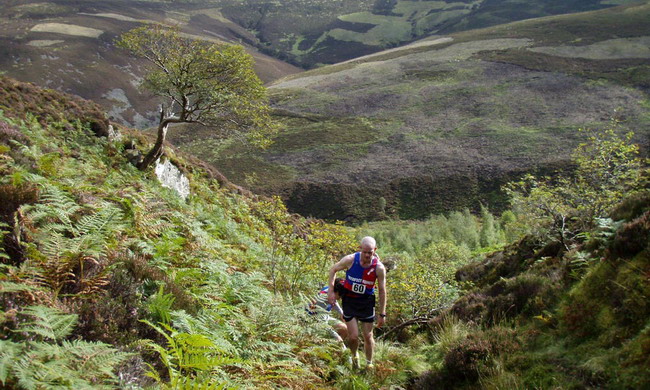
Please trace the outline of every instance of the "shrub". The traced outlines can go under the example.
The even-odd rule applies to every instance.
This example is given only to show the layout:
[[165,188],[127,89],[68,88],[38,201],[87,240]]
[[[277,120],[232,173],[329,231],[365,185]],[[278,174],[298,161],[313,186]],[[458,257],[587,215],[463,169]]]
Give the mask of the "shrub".
[[594,226],[596,218],[605,218],[609,212],[623,197],[643,188],[647,177],[647,163],[639,157],[639,146],[631,143],[633,134],[618,135],[619,123],[613,119],[611,127],[601,130],[581,130],[587,135],[587,140],[576,148],[572,157],[576,165],[574,177],[551,180],[550,178],[538,179],[529,174],[522,181],[508,184],[505,189],[510,197],[513,208],[517,214],[524,216],[533,234],[541,236],[548,231],[568,248],[569,241],[573,239],[577,231],[586,231]]
[[615,256],[626,257],[630,257],[634,256],[643,250],[647,248],[650,241],[650,211],[646,211],[643,215],[630,222],[625,224],[617,233],[611,245],[612,254]]
[[490,354],[490,345],[487,341],[478,339],[468,338],[463,340],[456,345],[445,355],[444,362],[444,368],[449,376],[462,380],[474,382],[479,378],[481,367],[485,366],[488,362],[488,358]]
[[560,323],[566,334],[575,340],[579,340],[591,337],[597,334],[598,328],[594,314],[599,312],[599,308],[597,303],[583,298],[579,299],[575,299],[562,305],[559,313]]
[[469,259],[469,251],[450,242],[432,243],[416,256],[410,256],[403,259],[397,265],[395,270],[391,272],[387,282],[391,298],[389,309],[394,317],[406,320],[419,317],[429,317],[442,308],[446,307],[458,297],[459,288],[453,278],[455,268]]

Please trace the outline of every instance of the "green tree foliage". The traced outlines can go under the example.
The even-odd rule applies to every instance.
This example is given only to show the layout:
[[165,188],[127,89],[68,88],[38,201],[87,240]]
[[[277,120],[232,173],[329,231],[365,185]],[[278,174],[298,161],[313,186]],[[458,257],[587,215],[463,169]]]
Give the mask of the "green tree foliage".
[[259,201],[255,206],[253,211],[261,217],[267,224],[269,233],[266,243],[268,250],[268,263],[266,267],[270,275],[274,292],[280,290],[294,293],[307,292],[322,285],[325,281],[324,272],[343,255],[353,251],[355,246],[352,234],[340,224],[329,224],[316,220],[299,220],[287,221],[287,209],[278,196],[271,199]]
[[470,252],[465,248],[457,246],[449,241],[431,244],[416,255],[407,256],[398,261],[395,270],[389,272],[387,280],[387,287],[390,294],[391,303],[388,307],[392,318],[397,318],[402,322],[410,321],[419,318],[425,319],[430,318],[439,310],[446,307],[458,297],[459,287],[453,277],[456,269],[467,262],[470,258]]
[[484,248],[494,247],[505,241],[505,233],[500,228],[494,217],[485,206],[481,205],[481,215],[480,242],[480,246]]
[[530,233],[539,235],[549,231],[565,244],[579,231],[585,231],[595,226],[598,218],[605,218],[613,206],[625,196],[642,188],[648,177],[647,162],[638,157],[639,147],[631,142],[634,133],[620,134],[619,123],[613,120],[609,127],[601,130],[581,130],[587,137],[587,141],[579,145],[572,155],[576,168],[572,177],[550,178],[537,178],[529,174],[518,182],[509,183],[505,188],[510,197],[514,211],[521,216]]
[[259,145],[267,145],[270,138],[277,130],[270,118],[265,89],[254,71],[252,58],[240,45],[218,44],[190,38],[180,32],[178,28],[168,28],[158,25],[149,25],[131,30],[123,34],[117,44],[137,56],[148,60],[155,67],[144,77],[143,86],[167,101],[161,108],[156,144],[139,165],[139,169],[145,169],[162,155],[164,142],[169,126],[175,123],[195,123],[217,127],[220,135],[227,136],[246,134],[249,141]]
[[[498,222],[486,207],[482,207],[480,216],[472,215],[468,209],[452,212],[447,215],[434,215],[423,221],[386,221],[361,224],[359,236],[369,235],[376,238],[382,253],[386,254],[406,252],[411,253],[416,253],[422,250],[432,243],[437,242],[448,241],[474,251],[480,251],[497,247],[520,237],[519,232],[513,229],[514,215],[511,211]],[[506,232],[508,232],[508,240],[506,240]]]

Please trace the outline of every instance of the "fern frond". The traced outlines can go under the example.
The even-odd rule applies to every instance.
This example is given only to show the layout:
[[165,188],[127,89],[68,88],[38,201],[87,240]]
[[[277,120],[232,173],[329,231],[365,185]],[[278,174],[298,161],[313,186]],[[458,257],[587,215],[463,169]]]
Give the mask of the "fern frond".
[[75,340],[73,341],[63,341],[62,346],[67,353],[76,358],[78,366],[77,369],[82,372],[90,374],[93,378],[110,377],[114,368],[120,364],[133,354],[118,351],[114,349],[108,344],[96,342],[89,342],[81,340]]
[[66,227],[68,229],[72,229],[72,222],[71,217],[83,208],[64,191],[53,185],[44,183],[39,203],[32,205],[25,205],[20,208],[35,224],[40,224],[46,222],[55,222]]
[[235,389],[235,387],[229,387],[225,384],[214,383],[214,380],[210,377],[203,378],[199,378],[183,377],[177,377],[167,385],[163,386],[164,389],[185,390],[216,390]]
[[21,283],[17,283],[0,280],[0,293],[7,293],[26,292],[30,292],[38,290],[36,287],[29,285]]
[[[14,362],[14,373],[21,388],[29,389],[52,388],[71,388],[75,385],[80,385],[80,382],[74,380],[72,375],[70,375],[69,370],[65,365],[62,360],[58,359],[43,360],[44,356],[30,355],[24,357],[18,361]],[[87,382],[86,385],[91,385]]]
[[157,237],[167,230],[174,228],[174,225],[166,218],[168,215],[168,209],[166,204],[154,198],[150,195],[146,193],[133,193],[126,196],[122,201],[122,205],[126,208],[126,213],[133,219],[134,228],[146,238]]
[[70,248],[71,239],[67,238],[51,224],[43,227],[37,237],[40,252],[47,257],[58,257],[75,248]]
[[92,214],[83,216],[75,225],[75,231],[76,235],[89,235],[99,233],[106,233],[121,229],[124,227],[123,218],[123,214],[121,210],[111,203],[107,202],[102,202],[99,206],[99,211]]
[[32,317],[32,320],[24,323],[15,331],[20,332],[24,332],[57,342],[62,340],[66,337],[70,335],[77,321],[78,316],[75,314],[65,314],[57,309],[44,306],[29,306],[24,309],[22,314]]
[[173,324],[179,331],[194,334],[200,334],[204,335],[211,340],[217,350],[226,355],[235,357],[239,357],[239,353],[237,347],[228,340],[236,340],[241,337],[240,330],[232,326],[235,323],[239,323],[244,321],[233,321],[234,316],[232,316],[231,308],[226,305],[221,305],[228,310],[227,314],[228,318],[221,316],[216,311],[206,311],[201,313],[194,317],[182,311],[176,311],[172,312]]
[[175,300],[174,294],[165,294],[163,286],[161,285],[158,292],[149,298],[147,307],[150,313],[155,319],[167,324],[171,322],[171,318],[170,314],[172,306]]
[[13,366],[13,362],[17,357],[21,356],[23,352],[23,348],[22,344],[15,343],[11,341],[7,340],[0,340],[0,382],[2,382],[3,386],[6,385],[7,378]]

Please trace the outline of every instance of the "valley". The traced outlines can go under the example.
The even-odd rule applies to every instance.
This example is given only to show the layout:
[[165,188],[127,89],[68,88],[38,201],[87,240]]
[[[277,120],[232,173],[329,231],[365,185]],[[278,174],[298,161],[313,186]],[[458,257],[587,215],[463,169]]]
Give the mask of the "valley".
[[[396,1],[309,3],[288,1],[280,5],[259,1],[151,2],[98,1],[12,1],[0,13],[0,69],[8,76],[90,99],[104,106],[111,121],[144,129],[154,125],[160,102],[139,87],[146,65],[114,47],[119,34],[148,22],[180,26],[185,36],[215,42],[242,43],[256,60],[256,72],[269,87],[274,116],[285,127],[271,148],[263,152],[215,137],[209,128],[179,127],[170,132],[170,140],[182,150],[203,159],[238,184],[267,195],[279,194],[292,211],[330,220],[358,221],[391,218],[420,218],[467,207],[476,211],[481,203],[497,211],[507,206],[500,186],[528,172],[551,174],[571,168],[567,163],[571,149],[581,141],[578,128],[599,127],[615,117],[637,133],[637,139],[647,151],[649,126],[649,105],[648,4],[615,6],[626,2],[569,2],[554,7],[544,2],[533,8],[517,1],[507,12],[495,1],[460,3]],[[375,41],[377,37],[392,36],[386,25],[395,27],[407,21],[420,29],[390,43]],[[306,71],[278,58],[305,65],[310,53],[317,53],[336,63]],[[545,15],[602,8],[598,11],[552,16]],[[541,15],[546,17],[505,24],[500,23]],[[422,27],[425,19],[437,27]],[[337,44],[325,47],[335,36]],[[295,19],[281,19],[289,12]]]
[[572,169],[569,162],[571,150],[584,140],[578,129],[607,126],[613,117],[624,128],[635,131],[637,140],[647,152],[650,133],[649,89],[650,61],[648,47],[650,8],[648,4],[538,19],[422,40],[406,46],[286,77],[271,84],[269,89],[277,117],[287,127],[268,150],[261,152],[240,145],[191,137],[193,130],[178,129],[170,136],[181,149],[190,151],[213,163],[234,181],[266,194],[280,194],[292,211],[321,218],[358,221],[388,218],[410,219],[467,208],[478,210],[480,203],[500,211],[507,205],[500,186],[529,172],[551,175]]

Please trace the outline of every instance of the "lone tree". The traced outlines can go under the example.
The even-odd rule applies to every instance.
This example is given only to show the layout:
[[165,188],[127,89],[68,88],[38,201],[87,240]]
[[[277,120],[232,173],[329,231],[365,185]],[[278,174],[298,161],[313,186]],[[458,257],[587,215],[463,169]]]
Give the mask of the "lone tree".
[[194,123],[217,128],[220,136],[246,135],[248,141],[259,146],[267,146],[278,128],[271,120],[266,91],[253,69],[253,59],[241,46],[215,43],[193,39],[182,35],[178,28],[170,28],[157,25],[148,25],[125,32],[117,42],[118,47],[123,48],[153,64],[152,70],[145,75],[142,85],[155,95],[163,97],[168,102],[161,105],[156,144],[138,165],[139,170],[144,170],[162,156],[165,138],[170,125],[177,123]]

